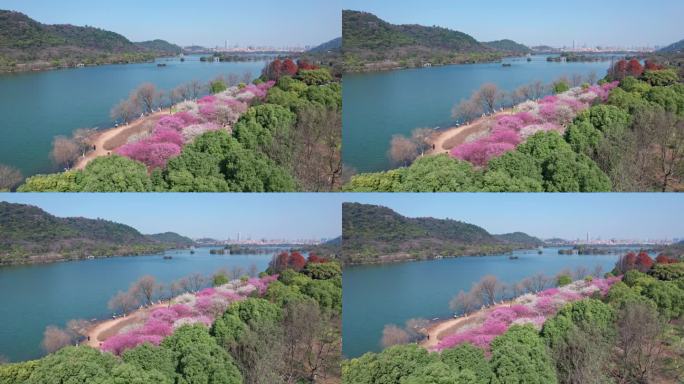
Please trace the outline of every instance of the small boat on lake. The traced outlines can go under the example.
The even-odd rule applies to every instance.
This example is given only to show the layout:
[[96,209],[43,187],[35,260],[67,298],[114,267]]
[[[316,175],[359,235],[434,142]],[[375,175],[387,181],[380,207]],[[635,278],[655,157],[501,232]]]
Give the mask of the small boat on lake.
[[168,65],[165,63],[159,63],[158,62],[157,67],[165,67]]
[[169,255],[166,255],[164,256],[163,257],[164,260],[169,260],[173,258],[173,257]]
[[505,67],[510,67],[513,65],[510,63],[503,63],[502,66]]
[[519,256],[512,255],[508,257],[510,258],[508,259],[513,260],[518,260],[519,258]]

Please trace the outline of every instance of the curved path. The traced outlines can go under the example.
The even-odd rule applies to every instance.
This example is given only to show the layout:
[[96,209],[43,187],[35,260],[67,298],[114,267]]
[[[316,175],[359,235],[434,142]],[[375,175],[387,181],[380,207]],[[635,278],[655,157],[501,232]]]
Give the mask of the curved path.
[[466,142],[467,139],[472,135],[487,131],[489,128],[487,122],[494,119],[498,116],[511,113],[513,110],[509,108],[491,115],[479,118],[465,125],[457,126],[442,130],[441,130],[434,134],[429,143],[434,146],[434,150],[430,150],[427,154],[432,155],[447,153],[453,148]]
[[97,323],[87,332],[85,344],[94,348],[99,348],[101,343],[118,332],[122,328],[131,324],[144,321],[148,313],[153,310],[158,308],[165,307],[168,303],[161,303],[152,306],[137,310],[126,316],[103,321]]
[[95,146],[95,150],[88,152],[85,156],[81,157],[73,169],[80,170],[84,169],[90,161],[98,157],[105,156],[112,152],[112,149],[106,149],[107,143],[114,138],[129,131],[130,132],[129,136],[135,134],[142,125],[152,120],[158,119],[164,115],[169,113],[169,109],[165,109],[139,119],[130,124],[104,130],[95,134],[89,142],[91,146]]

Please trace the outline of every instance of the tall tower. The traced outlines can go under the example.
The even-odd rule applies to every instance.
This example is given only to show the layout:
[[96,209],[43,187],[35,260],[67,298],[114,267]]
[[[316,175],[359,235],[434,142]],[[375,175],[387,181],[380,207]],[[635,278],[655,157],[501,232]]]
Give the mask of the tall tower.
[[586,239],[586,243],[589,244],[589,232],[587,232]]

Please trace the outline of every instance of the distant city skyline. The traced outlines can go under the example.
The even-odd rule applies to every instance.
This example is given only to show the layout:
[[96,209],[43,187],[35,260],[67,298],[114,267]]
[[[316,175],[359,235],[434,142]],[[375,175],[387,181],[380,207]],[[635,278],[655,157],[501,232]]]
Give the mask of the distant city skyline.
[[296,47],[315,46],[341,36],[341,0],[300,0],[292,2],[281,2],[274,0],[264,0],[256,2],[241,2],[214,0],[197,0],[190,2],[178,0],[168,0],[164,2],[124,0],[113,2],[95,2],[83,0],[62,0],[58,2],[43,0],[3,0],[0,9],[19,11],[44,24],[71,24],[81,26],[87,25],[119,33],[132,41],[162,39],[183,46],[198,45],[211,48],[224,46],[227,39],[229,45],[281,47]]
[[440,26],[466,33],[481,41],[511,39],[529,46],[548,45],[555,47],[571,47],[574,41],[577,46],[619,46],[625,48],[652,46],[665,46],[684,39],[684,29],[681,24],[681,16],[684,12],[684,3],[680,0],[654,0],[646,2],[635,0],[577,0],[570,2],[559,2],[536,0],[520,0],[516,1],[492,0],[486,3],[461,0],[429,0],[421,2],[397,2],[389,0],[377,0],[370,2],[362,0],[344,0],[345,9],[370,12],[384,20],[394,24],[418,24],[428,26]]
[[385,206],[407,217],[430,217],[457,220],[480,226],[494,235],[519,231],[542,239],[561,238],[567,240],[585,239],[588,232],[591,239],[597,238],[608,239],[670,240],[684,238],[684,224],[681,220],[681,214],[684,210],[684,199],[676,194],[625,193],[583,194],[553,194],[549,193],[533,194],[526,193],[494,194],[471,193],[443,194],[349,194],[345,195],[345,201]]
[[183,193],[99,194],[40,193],[36,194],[0,194],[0,201],[34,205],[57,217],[84,217],[92,219],[100,218],[128,225],[147,235],[171,231],[194,239],[207,238],[223,240],[233,237],[239,232],[247,235],[253,239],[309,240],[326,238],[330,239],[341,236],[341,196],[334,194],[308,193],[276,194],[240,193],[219,194]]

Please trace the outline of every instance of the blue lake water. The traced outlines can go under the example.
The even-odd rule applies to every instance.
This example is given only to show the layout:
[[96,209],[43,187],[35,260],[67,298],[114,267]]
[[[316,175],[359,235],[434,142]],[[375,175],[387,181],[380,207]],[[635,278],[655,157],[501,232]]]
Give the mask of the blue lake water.
[[163,255],[172,255],[172,260],[164,260],[162,254],[146,256],[113,258],[0,268],[0,318],[2,322],[0,329],[0,354],[11,361],[20,361],[37,358],[43,355],[40,345],[45,327],[52,324],[63,328],[70,319],[102,319],[112,315],[107,306],[108,300],[120,290],[127,290],[131,283],[145,275],[153,275],[160,283],[168,283],[196,272],[208,276],[222,268],[233,268],[238,266],[246,270],[252,265],[264,272],[273,254],[251,255],[211,255],[208,248],[198,248],[193,255],[187,250],[166,251]]
[[357,357],[367,352],[377,352],[382,350],[380,342],[384,326],[388,324],[404,325],[407,319],[418,318],[434,319],[450,317],[449,301],[461,290],[467,291],[485,275],[495,275],[502,281],[511,284],[540,272],[552,277],[566,268],[574,269],[580,265],[592,272],[597,264],[606,272],[612,270],[619,255],[558,255],[559,248],[545,248],[541,255],[535,250],[513,252],[520,258],[512,261],[508,255],[477,257],[462,257],[438,260],[379,265],[345,267],[343,275],[343,354],[349,358]]
[[199,56],[190,56],[182,63],[178,58],[156,60],[166,63],[166,67],[157,67],[157,63],[146,63],[119,65],[111,65],[30,73],[0,75],[0,163],[18,168],[26,176],[56,170],[49,158],[53,137],[60,135],[69,135],[77,128],[109,128],[112,124],[110,114],[111,108],[121,100],[127,98],[130,92],[144,82],[154,83],[159,89],[168,91],[181,84],[196,80],[206,83],[220,75],[251,73],[253,77],[259,76],[266,62],[203,63],[199,61]]
[[495,83],[500,89],[511,91],[521,86],[538,81],[550,83],[561,77],[579,74],[586,78],[592,71],[599,78],[604,77],[611,62],[561,63],[546,62],[546,56],[533,56],[530,63],[523,58],[505,59],[512,66],[504,67],[499,63],[456,65],[365,74],[350,74],[343,77],[343,157],[345,164],[361,172],[379,171],[391,168],[387,155],[391,138],[394,134],[409,134],[413,129],[423,127],[449,127],[453,122],[451,111],[454,105],[467,98],[484,83]]

